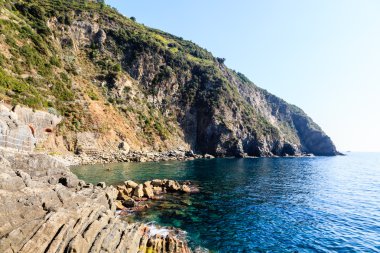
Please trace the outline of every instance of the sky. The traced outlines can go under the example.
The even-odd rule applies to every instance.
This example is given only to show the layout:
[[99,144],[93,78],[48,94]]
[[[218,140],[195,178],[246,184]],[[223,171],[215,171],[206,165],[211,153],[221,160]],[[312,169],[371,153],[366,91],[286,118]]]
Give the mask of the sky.
[[129,17],[134,16],[139,23],[165,31],[192,41],[212,52],[214,56],[226,58],[226,66],[243,73],[257,85],[301,108],[330,136],[340,151],[380,151],[380,1],[376,0],[253,0],[159,0],[108,0],[107,4],[117,8],[120,12]]

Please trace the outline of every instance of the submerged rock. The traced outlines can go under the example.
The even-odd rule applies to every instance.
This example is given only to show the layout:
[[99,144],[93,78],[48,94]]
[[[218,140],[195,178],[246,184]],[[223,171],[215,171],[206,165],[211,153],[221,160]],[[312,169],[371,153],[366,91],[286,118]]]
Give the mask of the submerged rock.
[[182,185],[181,187],[181,191],[185,193],[190,193],[191,191],[190,187],[187,185]]
[[131,198],[128,198],[126,199],[122,202],[123,206],[128,207],[126,208],[131,208],[137,206],[137,205],[136,201]]

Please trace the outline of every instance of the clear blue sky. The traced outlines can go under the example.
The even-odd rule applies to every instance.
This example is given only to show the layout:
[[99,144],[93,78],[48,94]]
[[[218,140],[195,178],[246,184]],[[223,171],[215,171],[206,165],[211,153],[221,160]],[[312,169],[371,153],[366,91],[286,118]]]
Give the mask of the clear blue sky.
[[108,4],[116,8],[125,15],[137,17],[137,21],[151,27],[157,28],[195,42],[210,51],[216,56],[227,58],[226,64],[231,68],[243,73],[259,86],[300,107],[316,121],[333,140],[340,151],[380,151],[380,0],[374,0],[264,0],[190,0],[186,1],[164,0],[157,1],[149,0],[107,0]]

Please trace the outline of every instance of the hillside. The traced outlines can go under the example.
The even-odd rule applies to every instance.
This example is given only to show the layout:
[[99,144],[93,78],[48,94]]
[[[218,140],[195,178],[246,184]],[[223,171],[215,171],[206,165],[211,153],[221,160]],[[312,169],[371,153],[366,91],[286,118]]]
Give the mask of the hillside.
[[56,0],[22,0],[8,1],[0,0],[0,100],[13,105],[19,104],[60,115],[63,119],[58,128],[44,143],[40,143],[38,148],[60,153],[69,151],[76,152],[82,148],[89,147],[106,151],[117,149],[121,142],[127,143],[133,151],[162,151],[178,149],[191,149],[200,154],[208,153],[218,156],[242,156],[246,154],[254,156],[289,155],[308,153],[319,155],[337,155],[336,148],[328,136],[300,109],[258,87],[243,75],[224,66],[224,59],[214,57],[211,53],[189,41],[142,25],[120,14],[115,10],[101,3],[83,0],[60,1]]

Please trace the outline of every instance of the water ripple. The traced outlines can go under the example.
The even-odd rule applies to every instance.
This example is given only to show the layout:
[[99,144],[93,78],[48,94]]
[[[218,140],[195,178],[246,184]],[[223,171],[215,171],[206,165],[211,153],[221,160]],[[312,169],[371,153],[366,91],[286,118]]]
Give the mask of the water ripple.
[[[117,164],[106,166],[85,166],[73,168],[74,172],[81,178],[91,182],[105,181],[109,184],[116,184],[128,179],[143,181],[156,178],[167,178],[196,181],[201,186],[201,193],[189,196],[173,196],[165,200],[156,202],[150,210],[140,214],[135,218],[147,221],[155,221],[160,224],[179,227],[187,231],[193,245],[201,245],[217,252],[380,252],[380,154],[352,153],[348,156],[340,157],[291,158],[229,159],[201,160],[196,161],[135,164]],[[184,205],[183,198],[191,205]]]

